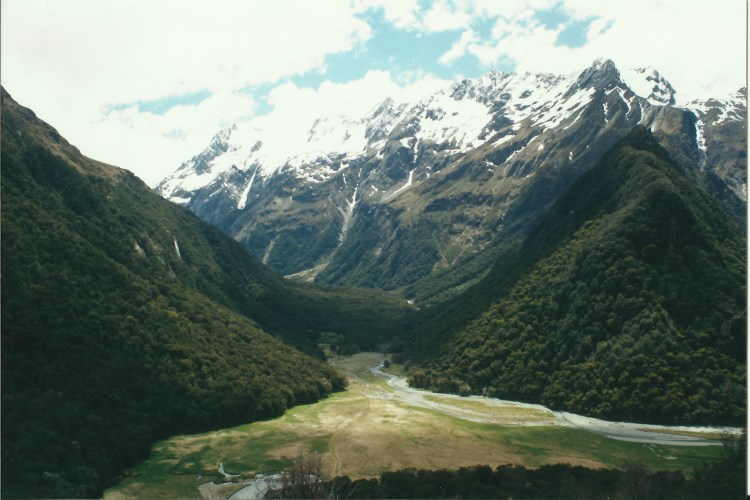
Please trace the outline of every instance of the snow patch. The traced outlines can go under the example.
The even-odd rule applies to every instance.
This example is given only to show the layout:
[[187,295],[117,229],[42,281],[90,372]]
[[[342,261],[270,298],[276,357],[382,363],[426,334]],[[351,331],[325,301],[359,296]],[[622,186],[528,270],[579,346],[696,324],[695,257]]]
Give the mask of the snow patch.
[[404,191],[408,189],[412,185],[413,181],[413,177],[414,169],[410,170],[408,179],[405,184],[383,199],[383,202],[387,202],[392,200]]
[[182,258],[180,250],[176,237],[173,237],[173,244],[175,252],[178,257],[178,258]]
[[562,130],[566,130],[573,126],[580,118],[582,114],[582,110],[579,110],[577,113],[576,118],[570,123],[564,127],[563,128]]
[[341,245],[344,241],[349,228],[350,223],[356,206],[358,201],[357,196],[359,185],[358,183],[355,187],[351,201],[347,200],[346,210],[339,209],[342,214],[343,218],[341,229],[339,236],[339,245]]
[[652,68],[633,68],[620,71],[622,81],[632,90],[638,95],[648,100],[651,104],[661,106],[669,104],[674,104],[674,98],[675,92],[670,83],[659,74],[659,72]]
[[168,200],[179,205],[186,205],[191,201],[191,197],[170,196]]
[[623,89],[618,87],[616,89],[622,100],[626,105],[627,106],[627,110],[625,114],[625,116],[626,120],[632,109],[631,100],[626,99],[624,93],[625,93]]
[[237,206],[238,209],[241,210],[245,208],[248,198],[249,193],[259,169],[257,166],[248,183],[244,188]]
[[594,87],[582,89],[565,99],[557,102],[557,106],[554,110],[548,109],[539,114],[535,122],[546,129],[556,128],[558,126],[570,116],[569,110],[574,109],[578,109],[579,117],[585,105],[592,101],[595,91]]
[[418,142],[430,141],[455,144],[453,149],[462,149],[478,138],[491,116],[489,106],[472,99],[466,98],[458,99],[445,90],[435,94],[424,103],[423,111],[418,114],[420,129],[414,134]]
[[700,151],[699,167],[700,171],[704,171],[707,151],[705,138],[704,133],[704,129],[705,125],[701,119],[697,118],[695,123],[696,135],[696,144]]
[[513,151],[506,159],[503,163],[503,164],[507,164],[508,163],[514,158],[516,154],[522,151],[525,147],[525,146]]
[[491,143],[494,146],[498,146],[513,139],[516,136],[513,134],[508,134],[497,139]]

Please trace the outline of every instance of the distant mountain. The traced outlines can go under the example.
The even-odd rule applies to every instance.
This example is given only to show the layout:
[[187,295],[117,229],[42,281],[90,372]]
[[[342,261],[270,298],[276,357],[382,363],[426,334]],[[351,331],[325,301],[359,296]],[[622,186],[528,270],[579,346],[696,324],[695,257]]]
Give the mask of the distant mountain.
[[675,107],[675,90],[655,69],[618,70],[611,61],[598,61],[578,75],[490,73],[478,79],[462,81],[413,103],[387,100],[365,117],[322,118],[308,124],[290,123],[283,131],[270,128],[261,118],[220,131],[206,150],[183,165],[157,187],[163,196],[184,205],[246,245],[269,266],[281,273],[325,283],[353,284],[399,291],[421,303],[452,295],[480,277],[490,267],[498,251],[527,234],[536,221],[580,174],[590,168],[636,124],[649,128],[686,174],[706,188],[744,228],[746,193],[746,93]]
[[694,183],[678,166],[647,129],[638,126],[596,165],[568,188],[523,243],[500,255],[488,277],[446,305],[423,311],[411,325],[411,331],[401,343],[410,358],[421,366],[411,376],[413,385],[450,392],[483,394],[506,399],[534,402],[587,415],[641,422],[743,424],[746,412],[746,241],[733,221],[704,189]]
[[295,404],[314,401],[344,387],[345,378],[320,361],[278,340],[284,340],[320,358],[316,343],[334,338],[343,346],[372,348],[391,334],[389,324],[410,309],[405,302],[375,291],[334,289],[288,283],[275,275],[238,243],[184,209],[162,199],[131,173],[87,158],[29,110],[15,103],[3,88],[2,92],[2,497],[96,497],[125,468],[146,457],[155,440],[172,434],[198,431],[276,416]]

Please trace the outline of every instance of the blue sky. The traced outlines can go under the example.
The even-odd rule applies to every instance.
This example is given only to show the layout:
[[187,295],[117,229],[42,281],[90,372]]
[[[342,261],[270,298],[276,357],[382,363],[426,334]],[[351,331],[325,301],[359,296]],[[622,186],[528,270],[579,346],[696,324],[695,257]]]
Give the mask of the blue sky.
[[[338,53],[326,57],[324,74],[313,71],[291,79],[296,85],[316,86],[326,79],[341,82],[362,78],[370,70],[392,71],[397,74],[419,71],[450,80],[462,77],[472,78],[480,76],[489,69],[480,66],[475,58],[467,56],[459,59],[450,65],[439,64],[438,59],[460,38],[461,30],[451,30],[429,33],[424,33],[407,29],[399,29],[384,20],[383,11],[368,12],[361,16],[372,27],[372,37],[351,53]],[[493,69],[505,71],[513,71],[515,64],[504,64]]]
[[153,185],[203,148],[219,129],[243,120],[310,120],[320,113],[361,113],[390,95],[413,98],[462,78],[475,78],[490,70],[577,73],[604,56],[623,68],[651,66],[659,70],[677,89],[678,104],[697,97],[723,96],[745,84],[746,0],[721,0],[691,3],[689,10],[682,0],[374,0],[195,0],[188,2],[180,0],[4,0],[1,21],[2,83],[15,99],[34,110],[89,156],[128,168]]
[[[430,74],[442,79],[453,81],[462,78],[477,78],[491,69],[510,73],[516,69],[516,61],[510,58],[502,58],[490,66],[481,64],[477,58],[467,53],[448,64],[442,64],[437,61],[461,38],[462,30],[457,29],[435,32],[421,32],[414,29],[400,29],[387,21],[382,10],[372,10],[359,15],[372,29],[371,37],[353,51],[336,53],[327,55],[322,66],[297,75],[292,75],[273,82],[247,86],[241,90],[253,96],[257,104],[255,115],[261,115],[271,112],[273,108],[267,101],[267,93],[283,81],[294,83],[298,87],[318,88],[323,82],[343,83],[364,78],[368,71],[375,70],[390,71],[397,75],[402,75],[406,81],[420,74]],[[560,29],[555,45],[574,48],[583,46],[587,39],[588,28],[596,18],[575,19],[566,10],[560,1],[549,8],[535,11],[531,19],[521,24],[526,25],[533,21],[551,29]],[[142,111],[163,115],[172,107],[180,105],[197,105],[210,96],[208,89],[179,95],[172,95],[153,100],[113,105],[113,110],[135,105]],[[482,38],[490,38],[493,25],[493,18],[478,18],[471,23],[472,29]]]
[[[270,82],[246,86],[241,90],[253,96],[257,102],[256,115],[268,113],[273,109],[267,101],[267,94],[281,82],[291,82],[300,87],[318,88],[323,82],[343,83],[364,78],[368,71],[375,70],[389,71],[407,81],[421,74],[430,74],[446,80],[455,80],[461,78],[477,78],[490,69],[481,65],[476,58],[466,55],[448,65],[438,63],[438,59],[461,37],[459,29],[432,33],[423,33],[409,29],[399,29],[384,19],[383,11],[368,11],[360,16],[372,27],[372,37],[352,51],[327,54],[322,65],[300,74],[295,74]],[[212,95],[211,91],[205,90],[167,96],[152,100],[113,104],[112,109],[121,109],[134,105],[141,111],[163,115],[174,106],[190,104],[197,105]],[[491,68],[501,71],[514,71],[515,63],[511,60],[503,60]],[[581,26],[575,26],[576,36],[585,38],[585,33]],[[479,26],[484,30],[489,30],[491,26]],[[567,17],[558,15],[558,19],[565,20]]]

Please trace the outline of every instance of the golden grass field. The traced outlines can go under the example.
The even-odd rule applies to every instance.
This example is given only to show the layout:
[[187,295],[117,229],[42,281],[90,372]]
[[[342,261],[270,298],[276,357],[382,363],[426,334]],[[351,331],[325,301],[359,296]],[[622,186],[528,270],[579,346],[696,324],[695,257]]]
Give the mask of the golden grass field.
[[[351,478],[374,477],[385,471],[411,467],[429,469],[456,469],[462,466],[516,464],[532,467],[556,463],[570,463],[595,468],[621,468],[636,460],[651,469],[689,470],[705,461],[719,459],[721,446],[659,446],[613,440],[595,434],[556,425],[551,414],[531,408],[489,406],[481,402],[431,395],[426,397],[440,405],[439,409],[414,407],[393,396],[393,389],[383,380],[372,375],[369,369],[382,361],[382,355],[373,352],[332,359],[332,364],[349,375],[350,389],[314,404],[296,407],[277,419],[196,435],[173,437],[154,445],[150,458],[128,472],[123,482],[105,492],[106,499],[160,497],[200,498],[199,486],[209,482],[225,482],[218,469],[223,462],[225,473],[242,476],[231,480],[238,483],[257,474],[278,471],[300,454],[317,453],[322,457],[324,479],[344,474]],[[226,498],[243,486],[239,484],[227,484],[210,490],[212,498]],[[462,411],[474,415],[487,415],[486,421],[470,421],[460,417]],[[456,408],[458,416],[444,413],[441,408]]]

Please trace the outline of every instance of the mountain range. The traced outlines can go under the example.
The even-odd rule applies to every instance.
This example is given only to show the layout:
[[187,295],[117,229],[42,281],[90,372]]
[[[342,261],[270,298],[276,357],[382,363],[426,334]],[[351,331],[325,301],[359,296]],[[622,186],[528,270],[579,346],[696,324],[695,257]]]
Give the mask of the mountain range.
[[385,101],[370,113],[360,117],[322,117],[311,123],[287,124],[280,131],[260,119],[235,125],[217,133],[205,150],[182,165],[156,187],[163,196],[186,207],[250,248],[262,261],[281,274],[322,283],[356,285],[396,291],[421,305],[451,297],[484,276],[499,251],[524,238],[558,197],[581,173],[587,171],[636,124],[647,127],[687,175],[708,190],[743,228],[746,194],[746,88],[724,98],[675,105],[676,90],[658,71],[646,68],[619,71],[612,61],[600,60],[577,75],[525,74],[491,72],[478,79],[460,81],[414,102]]
[[345,387],[345,377],[324,363],[323,345],[342,352],[385,349],[407,365],[412,385],[464,394],[478,394],[539,403],[588,415],[637,421],[741,424],[746,416],[746,93],[675,106],[675,89],[654,70],[619,71],[611,61],[598,61],[577,76],[490,73],[476,80],[464,80],[416,102],[385,101],[366,117],[328,117],[275,130],[256,120],[220,131],[207,148],[158,185],[159,195],[128,171],[90,159],[2,89],[2,337],[2,497],[95,497],[147,454],[151,444],[169,435],[214,429],[279,415],[292,405],[315,401]]

